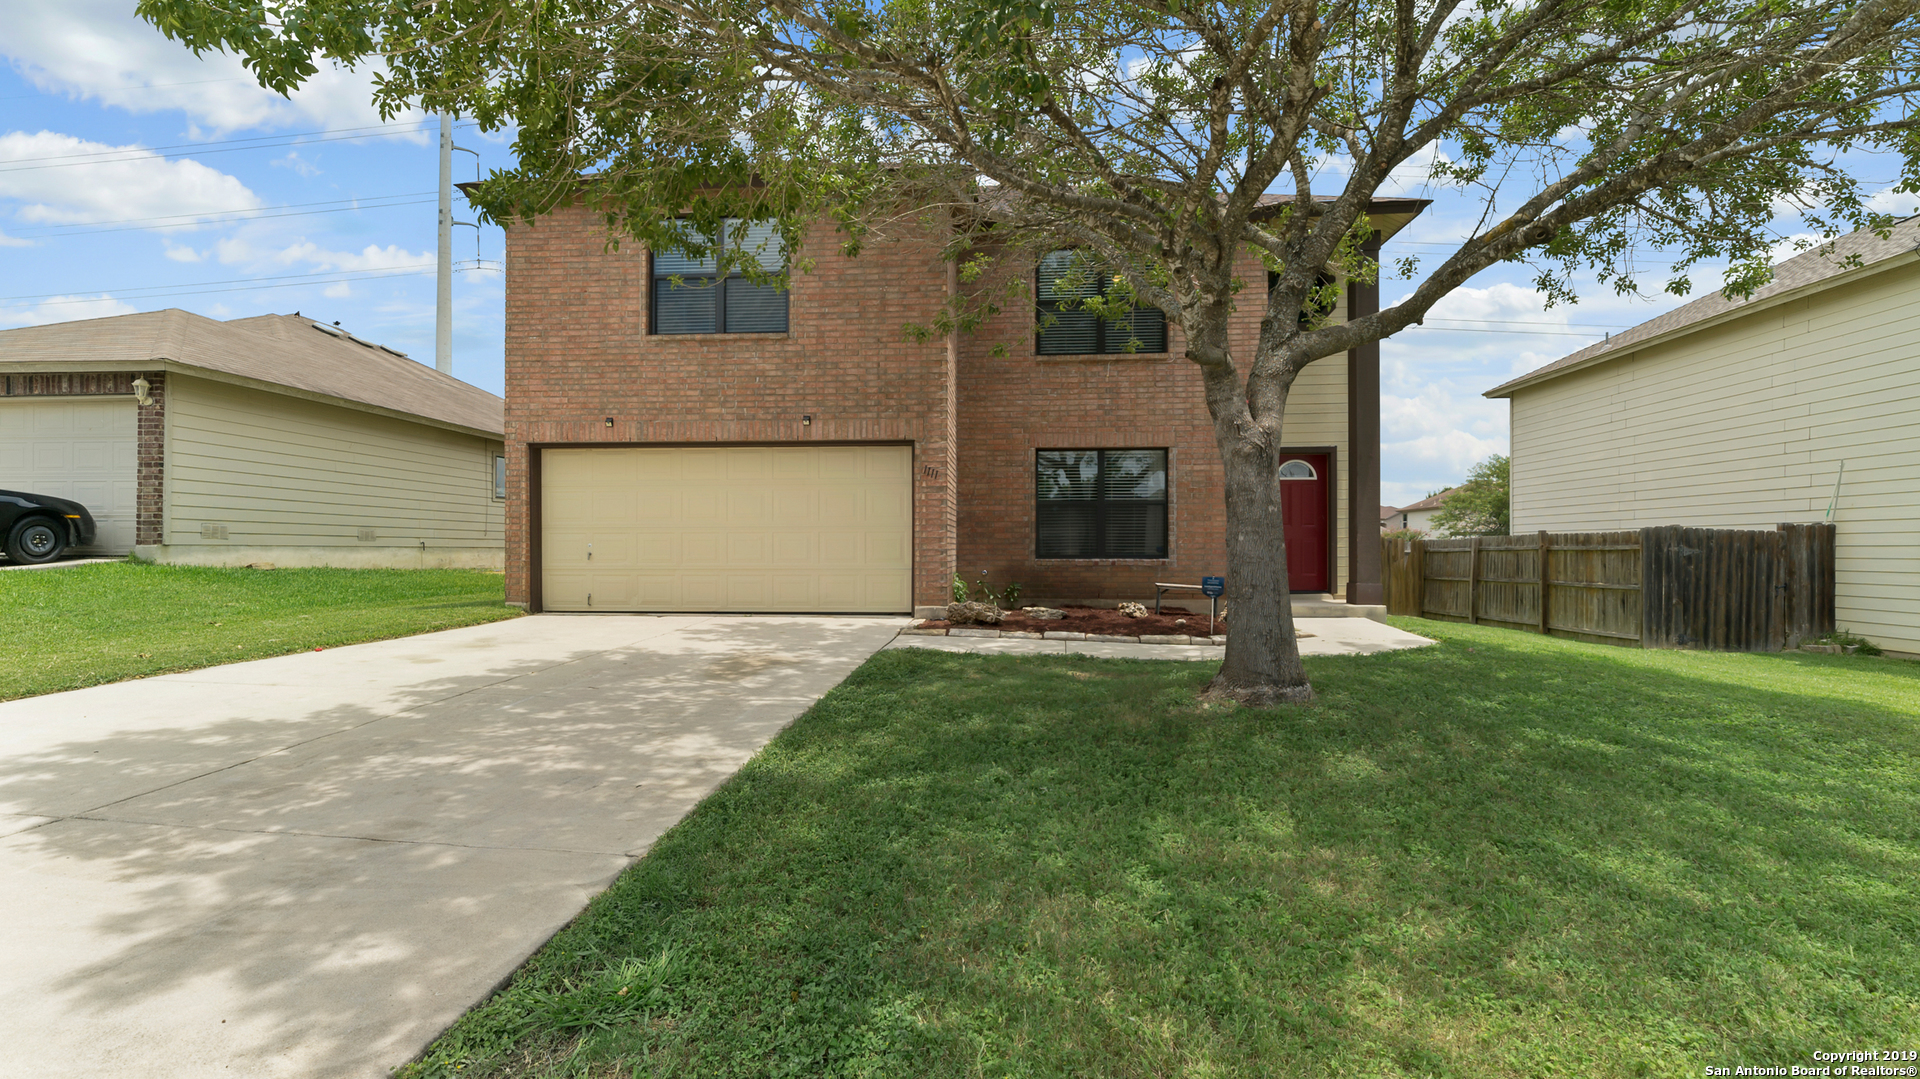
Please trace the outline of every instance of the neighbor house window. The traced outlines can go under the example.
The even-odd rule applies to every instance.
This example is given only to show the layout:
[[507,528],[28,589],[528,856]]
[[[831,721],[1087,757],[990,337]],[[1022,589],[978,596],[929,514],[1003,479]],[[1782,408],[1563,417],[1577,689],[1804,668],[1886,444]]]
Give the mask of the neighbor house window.
[[1041,355],[1092,355],[1129,352],[1160,353],[1167,351],[1167,335],[1164,312],[1154,307],[1136,307],[1116,320],[1104,318],[1079,306],[1087,299],[1107,296],[1119,280],[1115,274],[1087,261],[1078,251],[1054,251],[1040,260],[1036,275],[1037,319],[1036,352]]
[[507,496],[507,462],[504,456],[496,455],[492,457],[493,473],[493,499],[504,500]]
[[1167,557],[1167,451],[1163,449],[1119,449],[1111,450],[1039,450],[1036,456],[1036,556],[1042,558],[1120,558],[1157,559]]
[[[728,333],[785,333],[788,329],[788,290],[750,282],[738,268],[722,279],[718,273],[719,258],[692,259],[676,252],[660,251],[652,254],[651,333],[663,335]],[[711,245],[724,250],[742,252],[770,274],[786,270],[786,250],[776,224],[727,219]]]

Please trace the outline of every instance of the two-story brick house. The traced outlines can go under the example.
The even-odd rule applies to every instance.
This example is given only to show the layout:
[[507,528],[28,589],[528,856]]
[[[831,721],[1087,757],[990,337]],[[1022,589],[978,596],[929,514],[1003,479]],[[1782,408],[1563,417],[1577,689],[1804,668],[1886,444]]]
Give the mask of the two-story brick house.
[[[1028,602],[1151,599],[1154,581],[1192,581],[1226,572],[1222,472],[1196,368],[1183,357],[1179,331],[1150,310],[1116,326],[1048,302],[1062,258],[1004,271],[1035,274],[1042,308],[1007,309],[975,333],[918,342],[903,328],[928,322],[959,283],[935,236],[894,236],[845,259],[826,225],[807,242],[814,266],[782,293],[736,278],[716,283],[708,266],[608,242],[602,217],[577,206],[507,230],[508,600],[548,611],[906,612],[945,604],[953,575],[1021,583]],[[1294,590],[1378,603],[1378,346],[1315,362],[1294,385],[1285,420],[1289,566]],[[1425,207],[1422,200],[1380,200],[1369,217],[1387,238]],[[1262,310],[1251,302],[1238,313],[1232,341],[1243,363],[1251,358]],[[782,257],[769,231],[730,222],[736,240],[774,266]],[[1377,285],[1352,283],[1334,315],[1377,309]],[[1257,286],[1267,275],[1250,252],[1241,278]]]

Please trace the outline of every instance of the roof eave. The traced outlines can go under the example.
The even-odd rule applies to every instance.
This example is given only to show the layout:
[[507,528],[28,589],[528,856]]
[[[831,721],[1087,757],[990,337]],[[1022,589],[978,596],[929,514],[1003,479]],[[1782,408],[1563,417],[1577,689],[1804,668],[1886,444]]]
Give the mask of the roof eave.
[[1483,397],[1495,399],[1511,398],[1514,392],[1618,359],[1631,356],[1644,349],[1670,343],[1685,337],[1779,305],[1919,261],[1920,251],[1904,251],[1867,265],[1855,268],[1775,294],[1598,354],[1563,368],[1536,371],[1509,381],[1484,392]]

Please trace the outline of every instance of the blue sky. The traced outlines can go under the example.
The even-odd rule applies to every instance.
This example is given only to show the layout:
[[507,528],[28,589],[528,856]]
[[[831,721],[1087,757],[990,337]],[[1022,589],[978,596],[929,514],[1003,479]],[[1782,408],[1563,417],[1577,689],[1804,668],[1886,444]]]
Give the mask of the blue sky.
[[[0,75],[0,328],[176,307],[219,319],[298,311],[433,363],[436,127],[419,116],[384,122],[371,107],[368,72],[326,71],[288,100],[259,89],[231,56],[195,57],[134,17],[130,0],[0,0],[0,47],[9,62]],[[1383,502],[1401,506],[1461,480],[1475,461],[1508,449],[1506,403],[1479,396],[1497,384],[1685,302],[1657,292],[1649,298],[1620,297],[1588,283],[1577,306],[1546,310],[1523,266],[1487,271],[1445,300],[1424,324],[1383,344]],[[495,393],[503,392],[503,279],[485,266],[463,269],[455,278],[455,375]],[[1386,247],[1388,256],[1419,255],[1430,265],[1472,225],[1478,205],[1423,183],[1416,168],[1393,193],[1435,197],[1437,204]],[[455,260],[500,260],[503,240],[498,228],[455,229]],[[466,126],[455,141],[477,152],[482,168],[510,165],[508,141]],[[455,179],[473,178],[474,156],[455,154]],[[1389,279],[1381,298],[1391,304],[1411,287]],[[1711,268],[1693,275],[1702,291],[1719,285]],[[473,220],[456,194],[456,218]]]

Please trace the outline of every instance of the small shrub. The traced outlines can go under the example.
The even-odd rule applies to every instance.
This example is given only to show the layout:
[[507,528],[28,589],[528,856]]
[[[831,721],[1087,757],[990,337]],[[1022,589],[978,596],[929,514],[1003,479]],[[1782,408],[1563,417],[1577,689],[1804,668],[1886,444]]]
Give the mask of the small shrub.
[[1869,656],[1878,656],[1883,654],[1883,650],[1871,641],[1844,628],[1840,628],[1809,643],[1838,646],[1844,651]]

